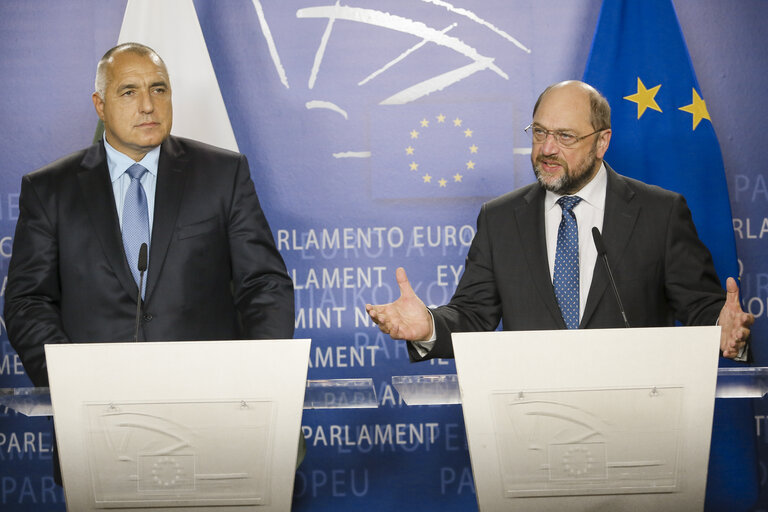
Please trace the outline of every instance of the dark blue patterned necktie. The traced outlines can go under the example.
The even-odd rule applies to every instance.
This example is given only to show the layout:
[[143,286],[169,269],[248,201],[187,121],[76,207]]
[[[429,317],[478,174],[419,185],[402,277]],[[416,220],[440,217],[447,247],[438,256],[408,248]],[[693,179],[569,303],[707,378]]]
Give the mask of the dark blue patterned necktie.
[[579,269],[578,230],[576,218],[572,210],[582,199],[577,196],[562,196],[557,202],[562,210],[562,217],[558,231],[553,282],[556,297],[563,318],[568,329],[577,329],[579,324]]
[[[140,275],[138,268],[139,251],[143,242],[149,246],[149,226],[148,205],[146,195],[140,180],[148,170],[139,164],[134,164],[125,171],[131,178],[131,182],[126,194],[123,207],[122,232],[126,258],[135,280],[138,286]],[[142,289],[142,299],[145,293]]]

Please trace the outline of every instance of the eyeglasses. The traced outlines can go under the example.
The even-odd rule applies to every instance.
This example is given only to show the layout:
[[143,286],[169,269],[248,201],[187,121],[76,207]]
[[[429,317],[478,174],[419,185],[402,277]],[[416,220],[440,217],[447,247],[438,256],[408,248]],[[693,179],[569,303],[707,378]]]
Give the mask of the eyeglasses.
[[539,144],[544,143],[549,135],[552,135],[555,142],[564,149],[572,146],[584,139],[598,133],[599,133],[607,129],[600,129],[586,135],[580,137],[568,131],[553,131],[547,130],[537,125],[531,124],[524,129],[525,133],[532,137],[533,142]]

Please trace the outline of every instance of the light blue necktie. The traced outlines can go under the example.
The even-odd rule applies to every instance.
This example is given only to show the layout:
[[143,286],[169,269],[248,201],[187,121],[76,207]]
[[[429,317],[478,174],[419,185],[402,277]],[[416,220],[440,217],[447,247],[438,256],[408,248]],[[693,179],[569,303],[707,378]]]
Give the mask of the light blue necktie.
[[562,196],[557,202],[562,210],[562,217],[558,231],[553,282],[556,297],[563,318],[568,329],[577,329],[579,324],[579,271],[578,232],[577,221],[572,210],[582,199],[577,196]]
[[[124,247],[127,261],[137,285],[139,284],[140,274],[138,270],[138,261],[141,244],[146,243],[149,249],[150,238],[147,197],[140,180],[148,170],[139,164],[134,164],[125,171],[131,178],[131,182],[126,194],[123,207],[122,232]],[[142,290],[142,298],[144,298],[144,290]]]

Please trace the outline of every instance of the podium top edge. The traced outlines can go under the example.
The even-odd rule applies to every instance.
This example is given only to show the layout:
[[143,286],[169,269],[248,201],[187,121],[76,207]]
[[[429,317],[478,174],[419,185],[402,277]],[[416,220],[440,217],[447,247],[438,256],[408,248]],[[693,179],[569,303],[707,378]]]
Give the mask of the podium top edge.
[[54,343],[44,345],[45,349],[53,348],[58,351],[58,347],[67,347],[71,346],[84,347],[99,347],[110,346],[108,347],[137,345],[146,346],[157,346],[185,344],[197,345],[198,346],[208,344],[255,344],[276,342],[285,343],[311,343],[311,338],[286,338],[282,339],[254,339],[232,340],[188,340],[166,341],[148,341],[96,342],[64,343]]

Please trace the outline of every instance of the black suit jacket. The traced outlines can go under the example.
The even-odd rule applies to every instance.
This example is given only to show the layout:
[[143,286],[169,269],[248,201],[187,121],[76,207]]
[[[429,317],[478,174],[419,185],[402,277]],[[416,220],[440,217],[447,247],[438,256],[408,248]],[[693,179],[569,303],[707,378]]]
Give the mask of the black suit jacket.
[[[631,327],[673,326],[677,320],[686,325],[715,325],[725,297],[708,250],[698,237],[687,204],[681,195],[619,175],[606,164],[608,174],[604,221],[602,232],[610,265]],[[433,309],[437,340],[433,348],[423,359],[409,343],[412,360],[453,357],[451,332],[474,332],[496,330],[500,320],[504,330],[545,330],[566,328],[555,297],[549,269],[544,228],[544,190],[537,182],[485,203],[478,217],[476,234],[467,256],[464,273],[450,304]],[[619,328],[624,324],[603,263],[598,259],[579,328]]]
[[[140,341],[289,338],[293,336],[294,316],[293,286],[260,206],[245,156],[183,138],[169,137],[162,145],[159,160],[154,214]],[[43,345],[49,343],[127,341],[133,340],[138,288],[134,281],[125,256],[103,142],[98,142],[89,148],[63,158],[22,178],[20,209],[9,270],[5,304],[5,318],[10,340],[35,386],[48,385]]]

